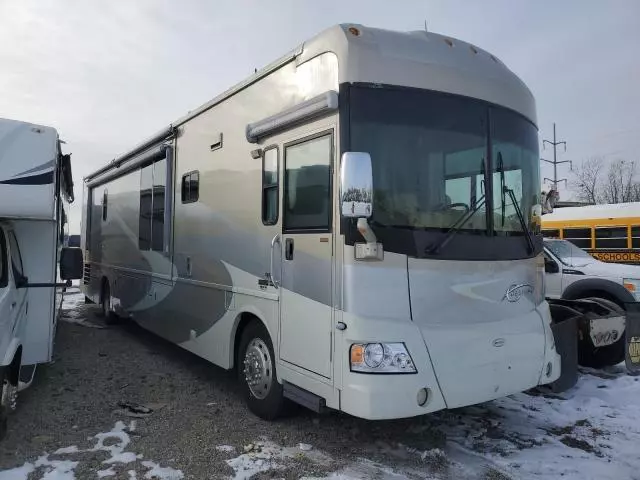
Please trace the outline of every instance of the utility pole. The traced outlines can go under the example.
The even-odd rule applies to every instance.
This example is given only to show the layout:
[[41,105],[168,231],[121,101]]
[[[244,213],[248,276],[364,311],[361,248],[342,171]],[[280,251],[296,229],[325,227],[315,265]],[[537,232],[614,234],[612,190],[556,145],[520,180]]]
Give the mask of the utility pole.
[[543,140],[543,149],[548,142],[553,148],[553,161],[541,158],[541,160],[548,163],[553,164],[554,172],[553,179],[546,178],[542,181],[548,180],[552,182],[553,186],[553,190],[558,191],[558,183],[564,181],[566,187],[567,180],[566,178],[558,180],[557,175],[557,165],[564,163],[569,163],[572,170],[572,160],[557,161],[557,146],[562,144],[564,146],[564,150],[566,153],[566,141],[557,141],[556,136],[556,125],[554,121],[553,126],[553,141]]

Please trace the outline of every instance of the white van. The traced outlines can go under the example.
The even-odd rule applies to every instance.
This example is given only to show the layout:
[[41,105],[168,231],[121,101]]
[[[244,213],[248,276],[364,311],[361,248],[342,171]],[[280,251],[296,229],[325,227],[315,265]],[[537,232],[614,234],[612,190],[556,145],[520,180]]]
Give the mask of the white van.
[[[64,289],[71,281],[82,277],[82,254],[80,249],[71,249],[63,246],[66,235],[69,203],[73,201],[73,185],[69,155],[63,155],[60,148],[61,142],[55,129],[14,120],[0,119],[0,404],[0,439],[6,431],[7,415],[16,409],[18,389],[30,385],[37,365],[51,360],[58,313]],[[60,284],[61,279],[69,282]]]

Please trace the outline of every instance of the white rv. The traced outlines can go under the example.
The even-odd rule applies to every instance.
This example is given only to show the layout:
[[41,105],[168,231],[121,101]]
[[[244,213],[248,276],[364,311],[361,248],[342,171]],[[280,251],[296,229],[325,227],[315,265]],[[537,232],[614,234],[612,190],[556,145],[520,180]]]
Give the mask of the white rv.
[[266,419],[277,416],[286,397],[316,410],[326,407],[369,419],[406,417],[482,402],[552,382],[560,376],[561,357],[556,349],[549,306],[544,297],[538,140],[534,97],[522,81],[495,56],[470,43],[424,31],[401,33],[351,24],[331,27],[223,94],[195,110],[85,179],[82,242],[85,253],[84,295],[102,305],[105,315],[129,315],[140,325],[223,368],[236,368],[251,410]]
[[32,380],[36,365],[51,361],[58,310],[61,304],[63,284],[58,282],[58,261],[61,261],[60,277],[66,280],[82,277],[81,249],[73,251],[63,248],[63,240],[66,234],[69,204],[73,199],[73,185],[69,155],[62,154],[58,134],[53,128],[12,120],[0,119],[0,379],[1,385],[0,422],[0,438],[6,429],[6,417],[16,406],[19,385],[27,386]]

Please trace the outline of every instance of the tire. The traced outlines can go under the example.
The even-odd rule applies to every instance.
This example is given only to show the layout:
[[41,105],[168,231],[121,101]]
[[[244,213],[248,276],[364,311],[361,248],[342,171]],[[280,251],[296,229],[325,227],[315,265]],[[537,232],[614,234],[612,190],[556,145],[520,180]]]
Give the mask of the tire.
[[265,420],[274,420],[282,414],[284,402],[283,387],[277,380],[274,350],[268,332],[262,323],[255,321],[248,324],[242,333],[237,360],[237,371],[242,393],[251,412]]
[[[624,332],[615,343],[604,347],[595,347],[592,343],[590,338],[579,340],[578,352],[579,364],[582,366],[594,368],[598,369],[616,365],[624,361],[625,357],[625,337]],[[625,310],[619,305],[611,300],[600,298],[591,297],[584,300],[594,299],[602,303],[621,314],[626,316]]]
[[18,385],[13,383],[11,377],[12,366],[2,369],[0,380],[0,440],[6,435],[7,429],[8,418],[17,408]]
[[100,316],[103,317],[106,324],[111,325],[116,324],[118,319],[115,314],[111,309],[111,295],[109,283],[106,279],[102,287],[101,299],[101,312]]

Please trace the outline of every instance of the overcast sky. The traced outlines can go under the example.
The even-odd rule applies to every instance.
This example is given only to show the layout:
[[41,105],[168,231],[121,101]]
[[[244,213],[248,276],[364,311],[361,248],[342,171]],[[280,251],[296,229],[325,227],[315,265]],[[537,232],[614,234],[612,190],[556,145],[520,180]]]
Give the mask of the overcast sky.
[[[579,162],[592,155],[603,155],[610,160],[618,157],[640,160],[640,0],[567,0],[563,1],[463,0],[237,0],[231,1],[195,0],[0,0],[0,116],[56,126],[72,154],[76,183],[80,185],[82,177],[166,125],[226,89],[331,24],[350,22],[396,30],[422,30],[426,19],[429,30],[466,40],[494,53],[525,81],[536,97],[541,138],[551,138],[553,121],[557,123],[559,138],[568,142],[568,151],[560,156]],[[71,231],[79,232],[79,207],[71,215]],[[543,176],[551,177],[552,169],[543,165]],[[561,177],[570,176],[569,168],[561,168]],[[552,152],[541,151],[543,157],[551,158]],[[78,206],[82,191],[77,187]]]

